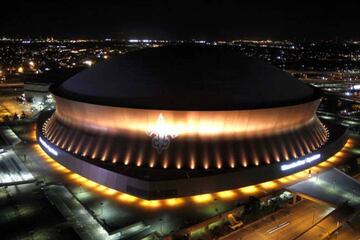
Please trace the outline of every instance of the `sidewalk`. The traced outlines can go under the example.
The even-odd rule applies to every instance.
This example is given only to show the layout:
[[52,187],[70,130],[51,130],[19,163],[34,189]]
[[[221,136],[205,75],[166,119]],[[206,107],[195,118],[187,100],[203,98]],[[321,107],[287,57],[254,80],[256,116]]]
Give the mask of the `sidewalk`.
[[53,203],[67,220],[68,221],[73,223],[73,227],[81,239],[97,240],[101,240],[112,239],[109,235],[104,229],[82,205],[64,186],[54,185],[44,187],[44,192],[47,197],[51,203]]
[[315,223],[327,215],[327,214],[334,209],[324,204],[315,203],[307,200],[304,200],[296,205],[279,211],[274,214],[272,214],[246,226],[223,238],[231,240],[234,239],[259,240],[272,239],[270,240],[285,239],[292,239],[305,231]]
[[15,153],[13,150],[7,150],[6,152],[0,153],[0,186],[5,186],[21,184],[27,183],[35,181],[34,177]]
[[319,239],[324,239],[329,236],[339,228],[349,219],[355,214],[355,210],[351,207],[346,204],[344,204],[336,209],[327,216],[302,234],[296,238],[296,240]]

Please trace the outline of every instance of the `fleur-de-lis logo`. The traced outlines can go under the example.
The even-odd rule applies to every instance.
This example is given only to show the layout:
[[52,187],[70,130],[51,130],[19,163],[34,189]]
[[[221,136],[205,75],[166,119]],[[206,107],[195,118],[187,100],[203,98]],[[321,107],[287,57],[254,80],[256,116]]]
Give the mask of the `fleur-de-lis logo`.
[[147,135],[151,137],[152,139],[152,146],[156,149],[158,153],[160,153],[167,149],[169,147],[171,140],[177,137],[177,134],[175,130],[171,128],[171,126],[165,123],[165,120],[162,114],[160,114],[155,125],[150,127],[147,132]]

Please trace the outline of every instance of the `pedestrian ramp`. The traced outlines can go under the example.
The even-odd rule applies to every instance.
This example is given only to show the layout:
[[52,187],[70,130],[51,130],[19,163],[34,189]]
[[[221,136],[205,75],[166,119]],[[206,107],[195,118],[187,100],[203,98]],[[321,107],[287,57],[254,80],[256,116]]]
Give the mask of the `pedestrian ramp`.
[[8,146],[13,146],[21,142],[21,139],[16,135],[12,129],[6,126],[4,127],[0,127],[0,136],[1,140],[0,142],[3,142],[3,145]]
[[317,174],[312,174],[307,180],[299,182],[286,188],[289,191],[296,194],[308,199],[328,203],[336,208],[346,203],[355,209],[360,209],[360,182],[337,169],[333,168],[325,172]]

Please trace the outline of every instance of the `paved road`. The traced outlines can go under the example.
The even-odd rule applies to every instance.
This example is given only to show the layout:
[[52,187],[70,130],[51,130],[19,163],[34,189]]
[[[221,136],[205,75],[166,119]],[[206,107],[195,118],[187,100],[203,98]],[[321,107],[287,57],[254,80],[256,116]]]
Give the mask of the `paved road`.
[[[348,239],[356,240],[360,240],[360,213],[359,211],[356,215],[345,224],[336,232],[330,237],[330,240],[350,240]],[[359,180],[360,180],[360,175],[358,175],[356,179]]]
[[14,132],[11,128],[7,127],[0,127],[0,136],[4,142],[8,145],[15,145],[21,142],[21,140]]
[[357,209],[360,209],[360,183],[356,180],[347,175],[339,170],[335,168],[322,173],[320,173],[307,180],[299,182],[286,188],[288,190],[315,199],[331,204],[334,206],[340,206],[347,201],[349,205]]
[[5,185],[11,185],[31,182],[35,180],[33,176],[18,157],[14,152],[13,150],[8,150],[0,154],[0,186]]
[[336,232],[330,237],[330,240],[360,240],[360,214],[359,214],[348,223],[344,225]]
[[228,240],[261,240],[292,239],[299,235],[308,228],[314,223],[328,214],[328,213],[334,209],[326,205],[312,202],[305,200],[304,201],[291,208],[287,211],[282,211],[278,213],[272,217],[268,217],[257,223],[241,230],[225,239]]
[[297,238],[295,239],[297,240],[320,239],[324,239],[334,232],[348,220],[354,213],[354,208],[351,207],[346,204],[344,205],[339,207],[311,228],[303,234]]
[[23,112],[24,112],[28,115],[32,114],[31,113],[31,105],[30,103],[20,104],[16,101],[16,96],[12,95],[14,96],[1,96],[0,99],[1,104],[0,105],[0,118],[4,117],[6,115],[10,115],[8,116],[12,117],[14,113],[20,114]]
[[54,204],[66,219],[70,222],[74,223],[73,225],[75,230],[82,239],[97,240],[97,239],[102,240],[110,239],[109,235],[97,221],[93,217],[81,204],[80,202],[76,200],[72,194],[63,186],[52,185],[44,188],[44,192],[49,200]]

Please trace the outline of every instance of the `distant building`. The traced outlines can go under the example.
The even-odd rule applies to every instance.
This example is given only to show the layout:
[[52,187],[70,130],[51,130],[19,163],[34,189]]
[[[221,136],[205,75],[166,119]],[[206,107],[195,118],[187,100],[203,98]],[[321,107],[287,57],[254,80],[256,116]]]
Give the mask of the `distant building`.
[[24,90],[25,98],[31,101],[36,104],[40,103],[44,103],[50,96],[49,88],[52,84],[59,83],[65,80],[74,75],[84,68],[76,68],[74,69],[59,69],[51,70],[47,72],[37,75],[30,75],[25,77],[24,84]]
[[31,100],[34,103],[40,103],[46,101],[47,97],[48,99],[49,92],[49,88],[51,84],[52,83],[38,82],[25,82],[24,87],[24,93],[26,98]]

